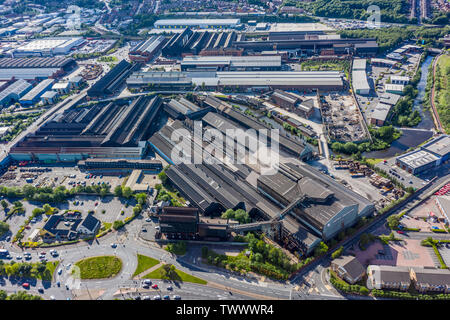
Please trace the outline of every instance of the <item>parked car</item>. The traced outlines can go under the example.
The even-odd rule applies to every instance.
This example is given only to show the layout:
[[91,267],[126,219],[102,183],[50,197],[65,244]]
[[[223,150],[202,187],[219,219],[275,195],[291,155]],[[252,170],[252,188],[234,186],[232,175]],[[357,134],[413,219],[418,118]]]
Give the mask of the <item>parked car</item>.
[[167,289],[168,290],[170,291],[174,289],[173,288],[172,286],[168,286]]
[[145,279],[143,282],[145,283],[143,284],[151,285],[152,283],[153,282],[149,279]]
[[158,289],[158,285],[157,284],[153,284],[152,287],[154,289]]
[[153,300],[161,300],[161,297],[159,296],[155,296],[154,295]]
[[30,284],[26,282],[22,284],[22,287],[26,289],[29,289],[30,288]]
[[174,295],[173,298],[175,300],[181,300],[181,297],[178,295]]
[[62,274],[62,269],[61,268],[59,269],[58,270],[57,272],[59,276],[60,275]]
[[38,292],[42,294],[43,292],[44,294],[44,289],[43,288],[39,288],[38,291]]
[[404,234],[404,231],[397,230],[397,233],[400,234]]
[[170,296],[168,295],[166,295],[162,298],[165,300],[170,300]]
[[113,243],[111,245],[112,248],[116,248],[117,246],[117,244]]

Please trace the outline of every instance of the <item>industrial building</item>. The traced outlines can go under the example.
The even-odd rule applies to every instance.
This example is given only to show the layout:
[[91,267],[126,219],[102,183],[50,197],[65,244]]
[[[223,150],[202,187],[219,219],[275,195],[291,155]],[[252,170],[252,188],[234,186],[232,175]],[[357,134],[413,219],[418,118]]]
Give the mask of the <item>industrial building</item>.
[[187,118],[194,120],[198,119],[204,116],[207,112],[213,111],[213,107],[207,107],[203,108],[184,98],[180,98],[179,100],[172,99],[164,104],[164,110],[174,119],[183,120]]
[[171,29],[175,28],[178,29],[189,28],[212,29],[216,29],[237,28],[240,23],[240,19],[162,19],[158,20],[154,23],[154,27],[160,29]]
[[171,39],[165,44],[162,50],[162,54],[166,56],[182,56],[189,55],[212,56],[241,56],[243,53],[243,49],[238,49],[233,46],[234,41],[239,37],[235,31],[228,31],[218,32],[202,30],[200,31],[193,31],[188,28],[183,31],[182,33],[173,35]]
[[[210,116],[217,125],[210,121],[210,125],[221,131],[222,130],[226,130],[227,127],[236,128],[240,126],[246,129],[263,130],[265,129],[270,131],[271,128],[258,121],[253,118],[235,110],[232,106],[212,96],[208,96],[204,101],[205,104],[214,108],[218,114],[218,115],[211,113]],[[303,160],[309,160],[312,156],[312,149],[305,143],[300,138],[288,137],[280,131],[279,136],[279,147],[282,152]],[[269,144],[271,141],[271,137],[269,136]]]
[[125,83],[126,79],[132,72],[137,70],[141,66],[137,63],[131,64],[126,61],[125,59],[118,63],[118,64],[95,83],[92,87],[88,89],[87,94],[90,97],[97,97],[105,95],[112,95]]
[[352,82],[355,93],[362,95],[368,95],[370,92],[370,86],[367,79],[366,68],[366,59],[354,59],[353,61],[352,72]]
[[202,70],[225,71],[273,71],[281,69],[281,56],[274,55],[272,56],[188,56],[184,57],[181,63],[181,71],[204,69]]
[[111,102],[102,102],[90,106],[70,108],[63,113],[56,115],[34,133],[26,136],[11,149],[10,154],[12,158],[19,161],[26,160],[33,160],[55,162],[75,162],[89,158],[132,159],[142,159],[146,154],[148,147],[147,140],[154,129],[153,123],[159,114],[163,102],[159,97],[141,96],[134,99],[124,99]]
[[302,100],[297,95],[280,90],[276,89],[271,96],[271,98],[275,103],[283,108],[295,113],[305,118],[309,118],[313,114],[314,110],[314,102],[312,99],[308,99]]
[[45,79],[39,83],[25,95],[21,98],[19,99],[19,103],[24,106],[27,106],[32,105],[38,102],[39,101],[42,94],[51,89],[52,86],[54,81],[53,79]]
[[[149,138],[152,148],[172,165],[166,172],[168,179],[192,205],[198,208],[203,215],[218,215],[230,208],[235,209],[241,208],[247,211],[254,220],[261,221],[259,225],[268,227],[265,233],[288,249],[301,254],[309,254],[322,239],[327,240],[345,228],[353,225],[359,218],[372,214],[374,206],[367,200],[305,164],[293,159],[292,163],[280,164],[280,170],[284,170],[280,177],[277,175],[265,176],[259,173],[258,166],[225,162],[214,165],[204,163],[198,164],[174,163],[171,158],[176,144],[171,139],[173,131],[182,128],[189,130],[188,126],[179,121],[174,121]],[[209,113],[203,118],[205,129],[213,127],[219,130],[229,128],[233,125],[229,120],[214,113]],[[196,140],[186,137],[194,153],[205,150],[203,141],[202,148],[196,148]],[[228,232],[241,229],[229,227]],[[279,223],[271,223],[273,219],[279,219]],[[276,183],[283,180],[280,186]],[[240,228],[248,228],[244,224]],[[193,224],[195,219],[191,218]]]
[[153,172],[159,172],[163,169],[161,161],[157,160],[141,159],[101,159],[97,158],[95,159],[90,159],[80,160],[77,165],[80,170],[116,170],[131,171],[136,169]]
[[63,57],[51,57],[39,58],[35,57],[33,58],[6,58],[0,59],[0,80],[20,79],[27,80],[40,80],[50,78],[56,78],[60,77],[71,70],[76,67],[76,63],[74,59]]
[[398,61],[391,60],[387,59],[376,58],[372,58],[370,63],[374,66],[382,67],[386,67],[390,68],[395,67],[398,63]]
[[28,57],[42,57],[58,55],[65,55],[69,53],[71,49],[81,45],[86,41],[81,37],[70,38],[64,37],[59,38],[50,38],[36,39],[29,42],[17,48],[13,51],[13,58]]
[[145,62],[146,63],[152,59],[155,55],[162,47],[165,43],[167,39],[163,36],[153,36],[146,40],[140,42],[130,49],[129,53],[129,57],[131,61]]
[[210,90],[244,92],[256,91],[261,92],[279,89],[309,91],[315,90],[328,91],[342,90],[344,86],[341,73],[334,71],[318,71],[312,72],[302,71],[298,72],[294,71],[227,71],[220,72],[210,71],[185,71],[183,72],[169,72],[165,73],[157,72],[139,72],[132,75],[127,81],[127,86],[138,88],[165,88],[171,86],[180,90],[194,86],[198,86],[205,90]]
[[385,84],[384,88],[386,93],[389,93],[403,95],[404,87],[404,85],[400,84]]
[[390,110],[391,110],[392,105],[386,104],[379,102],[375,107],[370,117],[370,123],[377,126],[383,126],[385,122]]
[[74,59],[66,57],[46,57],[42,58],[38,57],[31,58],[0,58],[0,69],[12,69],[35,68],[60,68],[66,71],[72,69],[77,65]]
[[290,31],[292,32],[269,34],[269,40],[250,40],[242,39],[234,42],[234,46],[249,51],[260,52],[270,50],[294,50],[300,53],[310,55],[317,54],[321,54],[322,51],[326,51],[330,54],[337,55],[341,55],[354,54],[360,56],[369,56],[376,55],[378,50],[378,46],[375,39],[355,38],[349,38],[341,39],[339,35],[313,34],[306,34],[303,32]]
[[450,136],[446,135],[440,135],[422,146],[418,149],[407,153],[396,158],[396,165],[413,174],[418,174],[437,167],[443,163],[447,162],[450,156]]
[[0,92],[0,105],[3,107],[7,106],[13,102],[13,101],[17,101],[21,98],[32,89],[32,85],[26,81],[22,79],[16,81],[7,87],[7,88]]
[[392,84],[396,84],[405,85],[409,83],[410,79],[408,76],[401,76],[391,75],[390,78],[390,80]]

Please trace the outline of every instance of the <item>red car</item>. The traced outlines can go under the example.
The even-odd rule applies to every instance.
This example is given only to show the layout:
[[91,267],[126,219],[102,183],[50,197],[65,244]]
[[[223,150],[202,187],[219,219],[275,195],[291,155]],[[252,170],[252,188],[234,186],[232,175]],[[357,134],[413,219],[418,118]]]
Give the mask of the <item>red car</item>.
[[158,289],[158,285],[157,284],[153,284],[152,287],[154,289]]
[[404,234],[404,232],[399,230],[397,230],[397,233],[402,234]]
[[46,255],[46,252],[41,252],[41,255]]
[[98,202],[96,202],[95,205],[96,207],[98,204]]
[[22,286],[23,288],[28,289],[29,289],[30,285],[29,283],[23,283]]

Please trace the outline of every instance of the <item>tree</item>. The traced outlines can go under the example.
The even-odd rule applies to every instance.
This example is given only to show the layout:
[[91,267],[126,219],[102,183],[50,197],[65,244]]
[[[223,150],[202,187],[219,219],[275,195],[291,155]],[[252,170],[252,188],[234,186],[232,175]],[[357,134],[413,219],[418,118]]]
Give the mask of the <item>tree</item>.
[[133,192],[131,188],[129,187],[124,187],[122,190],[122,194],[124,198],[129,199],[133,194]]
[[315,251],[315,256],[319,256],[327,252],[328,251],[328,247],[322,240],[316,248]]
[[344,250],[343,246],[340,246],[337,250],[333,252],[331,256],[333,260],[334,259],[335,259],[341,256]]
[[242,224],[251,222],[250,221],[250,217],[248,213],[244,210],[243,209],[239,209],[235,211],[235,215],[234,219],[238,221],[238,222]]
[[124,226],[124,222],[120,220],[116,220],[115,222],[114,220],[113,227],[116,230],[118,230]]
[[48,203],[47,203],[43,205],[43,209],[46,214],[49,214],[52,208]]
[[135,195],[135,198],[138,203],[138,204],[143,205],[144,205],[147,199],[147,197],[146,193],[139,193]]
[[6,209],[7,209],[9,205],[7,201],[3,200],[1,200],[0,203],[4,210],[6,211]]
[[6,223],[2,221],[0,221],[0,237],[2,236],[9,231],[9,225]]
[[46,269],[47,267],[45,262],[41,262],[37,265],[36,269],[39,273],[43,273]]
[[227,209],[221,216],[221,218],[226,219],[234,219],[234,216],[235,214],[233,209]]
[[122,187],[119,185],[117,185],[114,189],[114,195],[117,197],[122,197]]
[[6,300],[7,296],[7,295],[6,291],[2,290],[0,290],[0,300]]
[[22,202],[18,201],[14,201],[16,202],[13,202],[13,207],[16,208],[22,208],[23,206]]
[[391,229],[397,229],[400,223],[400,217],[397,215],[392,215],[387,218],[388,227]]

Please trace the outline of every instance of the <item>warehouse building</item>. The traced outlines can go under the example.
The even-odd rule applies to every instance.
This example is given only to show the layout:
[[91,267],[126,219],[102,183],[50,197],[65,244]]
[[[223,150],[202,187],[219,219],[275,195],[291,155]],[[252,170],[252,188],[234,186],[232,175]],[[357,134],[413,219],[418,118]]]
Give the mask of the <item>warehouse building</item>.
[[311,99],[307,99],[302,101],[297,95],[293,94],[277,89],[271,96],[272,99],[275,103],[283,108],[295,113],[305,118],[309,118],[313,114],[314,110],[314,101]]
[[182,33],[176,34],[170,39],[165,44],[162,49],[162,54],[165,56],[170,56],[168,57],[174,56],[178,57],[182,55],[183,49],[186,45],[191,37],[193,33],[192,29],[186,28]]
[[366,69],[366,59],[354,59],[353,62],[352,70],[361,70],[365,71]]
[[88,159],[84,160],[80,160],[77,165],[80,170],[106,170],[123,171],[142,170],[146,172],[154,172],[159,173],[163,169],[161,161],[157,160],[141,159]]
[[189,28],[212,29],[218,29],[237,28],[240,23],[240,19],[162,19],[158,20],[154,23],[154,27],[160,29],[178,29]]
[[129,53],[129,57],[131,61],[143,62],[146,63],[152,59],[155,55],[162,47],[166,43],[166,38],[163,36],[153,36],[146,40],[140,42],[132,48],[130,49]]
[[372,58],[371,60],[371,64],[375,66],[382,67],[386,67],[390,68],[395,67],[398,63],[398,61],[391,60],[387,59],[376,58]]
[[234,44],[237,48],[241,48],[248,51],[249,50],[256,52],[271,50],[294,50],[300,53],[312,55],[319,54],[324,50],[330,51],[333,55],[340,55],[355,54],[359,56],[372,56],[377,54],[378,46],[375,39],[353,38],[349,38],[341,39],[340,37],[332,36],[321,36],[316,35],[310,36],[306,36],[303,34],[298,37],[292,38],[292,36],[282,36],[276,39],[262,40],[245,40],[235,41]]
[[[167,177],[186,199],[204,215],[219,215],[227,209],[245,209],[255,220],[264,221],[279,218],[282,211],[295,202],[302,199],[293,210],[288,209],[287,215],[283,216],[278,231],[267,230],[268,235],[288,249],[301,254],[309,254],[322,239],[328,240],[345,228],[353,225],[359,218],[372,214],[374,206],[367,200],[305,164],[292,159],[292,163],[283,164],[281,170],[285,170],[281,177],[277,175],[265,176],[258,173],[257,168],[249,165],[224,162],[216,165],[179,163],[166,170]],[[182,128],[189,130],[181,121],[176,121],[166,126],[150,138],[150,143],[153,149],[170,163],[174,164],[171,159],[176,144],[171,139],[173,131]],[[220,129],[222,125],[228,129],[231,125],[222,117],[209,119],[208,117],[215,114],[209,113],[204,118],[206,125]],[[185,142],[191,146],[193,153],[198,152],[193,138]]]
[[447,162],[450,156],[450,136],[446,135],[441,135],[420,147],[420,149],[409,152],[396,158],[396,165],[405,170],[413,174],[417,174],[437,167],[443,163]]
[[111,95],[115,93],[125,82],[127,77],[134,71],[136,71],[139,67],[139,63],[131,64],[124,59],[108,72],[100,79],[90,88],[88,89],[87,94],[90,97],[97,97],[105,95]]
[[367,75],[365,70],[353,70],[352,73],[352,81],[354,92],[361,95],[368,95],[370,92],[370,86],[367,79]]
[[408,76],[399,76],[391,75],[390,78],[392,84],[396,84],[405,85],[409,83],[410,79]]
[[379,102],[374,109],[370,117],[370,123],[377,126],[383,126],[385,122],[390,110],[391,110],[392,105],[390,105]]
[[12,158],[19,161],[26,160],[31,160],[55,162],[75,162],[89,158],[130,159],[143,159],[148,149],[147,139],[154,129],[154,121],[158,115],[163,101],[159,97],[141,96],[132,100],[128,99],[117,100],[113,102],[103,102],[90,106],[70,108],[63,113],[56,115],[34,133],[26,136],[11,149],[10,154]]
[[28,43],[17,48],[13,52],[13,58],[28,57],[42,57],[58,55],[66,55],[74,48],[82,45],[85,41],[82,37],[78,37],[72,38],[60,37],[62,38],[46,38],[33,40]]
[[306,165],[302,165],[291,162],[290,163],[280,164],[280,170],[274,175],[263,175],[259,176],[257,182],[258,190],[274,202],[284,208],[298,201],[298,205],[294,207],[290,214],[322,239],[327,240],[331,239],[344,229],[353,226],[361,218],[369,215],[373,213],[374,207],[372,203],[358,194],[349,190],[334,180],[312,168]]
[[137,88],[147,90],[151,89],[156,88],[163,90],[165,89],[174,91],[179,90],[187,90],[193,88],[192,79],[186,73],[178,72],[144,72],[138,71],[134,72],[127,78],[126,83],[129,88]]
[[13,102],[13,101],[17,101],[21,98],[32,89],[32,85],[26,81],[21,79],[16,81],[7,87],[7,88],[0,92],[0,105],[3,107],[7,106]]
[[404,87],[404,85],[398,84],[385,84],[385,92],[388,93],[403,95]]
[[45,105],[50,105],[56,103],[56,102],[58,98],[58,93],[55,91],[50,90],[48,91],[47,91],[41,95],[41,102]]
[[132,75],[127,81],[128,86],[136,88],[168,88],[172,86],[178,90],[182,90],[194,86],[200,87],[204,90],[209,90],[245,92],[256,91],[260,92],[278,89],[308,91],[317,90],[326,91],[343,90],[343,83],[342,76],[339,72],[331,71],[300,72],[292,71],[226,71],[222,72],[208,71],[184,71],[182,72],[170,72],[166,73],[156,72],[138,72]]
[[39,101],[42,94],[51,89],[52,86],[54,81],[53,79],[45,79],[38,84],[31,90],[19,100],[20,104],[24,106],[28,106],[33,105]]
[[[258,121],[253,118],[248,116],[243,113],[237,111],[228,104],[212,96],[208,96],[203,103],[215,109],[218,115],[212,113],[208,114],[212,121],[209,124],[219,130],[219,131],[226,130],[227,127],[236,128],[240,126],[246,129],[263,130],[265,129],[270,131],[271,128]],[[280,131],[279,136],[279,147],[281,151],[305,161],[312,158],[312,149],[299,138],[294,140],[294,137],[288,137]],[[269,142],[271,142],[271,137],[269,136]],[[213,124],[217,122],[217,126]],[[220,127],[224,125],[223,129]]]
[[60,68],[66,71],[73,69],[77,65],[74,59],[66,57],[46,57],[42,58],[38,57],[34,57],[32,58],[4,58],[0,59],[0,69],[12,69],[35,68]]
[[207,113],[214,110],[210,107],[203,108],[199,106],[184,98],[180,98],[179,100],[172,99],[168,102],[164,104],[164,110],[174,119],[183,120],[186,118],[193,120],[196,120],[202,117]]
[[200,69],[218,71],[260,71],[258,70],[272,71],[281,69],[281,56],[273,56],[188,56],[184,57],[181,63],[181,71]]

